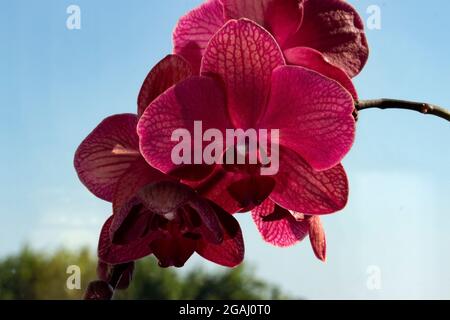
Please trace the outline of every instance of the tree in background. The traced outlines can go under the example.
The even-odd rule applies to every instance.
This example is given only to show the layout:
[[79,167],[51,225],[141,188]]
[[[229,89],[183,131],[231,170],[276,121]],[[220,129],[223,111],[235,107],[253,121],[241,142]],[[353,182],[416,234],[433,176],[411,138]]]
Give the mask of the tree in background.
[[[254,276],[254,272],[245,265],[234,269],[210,272],[197,268],[187,273],[182,273],[175,269],[160,269],[154,258],[148,258],[137,262],[133,282],[128,290],[116,292],[115,299],[185,299],[189,300],[202,299],[242,299],[246,300],[275,299],[288,298],[282,294],[279,289]],[[16,255],[5,258],[0,261],[0,299],[28,299],[32,300],[61,299],[82,299],[89,281],[96,278],[96,259],[86,248],[76,252],[65,250],[60,250],[52,254],[45,254],[26,247]],[[81,290],[69,290],[66,285],[67,279],[70,275],[66,273],[67,267],[74,264],[81,268]]]

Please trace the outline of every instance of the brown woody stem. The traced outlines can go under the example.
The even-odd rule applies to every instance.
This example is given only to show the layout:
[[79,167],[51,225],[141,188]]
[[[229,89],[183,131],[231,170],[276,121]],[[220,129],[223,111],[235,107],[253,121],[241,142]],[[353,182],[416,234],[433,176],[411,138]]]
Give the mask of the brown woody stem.
[[372,100],[360,100],[355,102],[355,106],[358,111],[375,108],[384,110],[387,109],[399,109],[415,111],[423,114],[436,116],[446,120],[450,122],[450,111],[438,106],[427,103],[412,102],[410,101],[391,99],[376,99]]

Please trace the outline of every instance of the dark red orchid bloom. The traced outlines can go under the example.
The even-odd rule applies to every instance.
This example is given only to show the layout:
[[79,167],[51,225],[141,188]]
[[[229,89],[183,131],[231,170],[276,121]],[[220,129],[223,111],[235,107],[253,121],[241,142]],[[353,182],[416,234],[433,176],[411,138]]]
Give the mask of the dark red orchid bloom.
[[[99,244],[99,256],[101,261],[113,265],[127,263],[151,254],[156,255],[162,266],[182,266],[194,251],[211,261],[227,266],[235,266],[242,261],[244,253],[242,235],[238,222],[221,208],[198,195],[195,191],[148,165],[139,151],[139,143],[136,129],[139,116],[132,114],[123,114],[107,117],[82,143],[75,154],[75,167],[81,180],[90,191],[100,198],[113,203],[113,215],[104,225]],[[190,66],[180,56],[169,56],[158,64],[150,73],[145,81],[139,96],[139,115],[144,111],[144,105],[149,103],[163,91],[190,74]],[[159,189],[158,199],[150,200]]]
[[174,52],[186,58],[196,70],[200,69],[201,60],[210,40],[214,35],[230,19],[248,18],[268,30],[274,36],[281,48],[288,63],[305,67],[319,72],[338,81],[356,98],[356,92],[349,77],[353,77],[361,71],[367,61],[369,51],[362,20],[354,8],[344,0],[208,0],[198,8],[190,12],[179,21],[174,33]]
[[234,217],[210,201],[202,198],[193,189],[176,182],[167,181],[150,184],[144,187],[107,221],[101,233],[99,245],[99,256],[101,260],[113,264],[118,264],[139,259],[150,254],[154,254],[162,267],[182,267],[192,254],[196,252],[208,260],[227,267],[234,267],[242,262],[244,251],[243,241],[240,227]]
[[177,144],[171,138],[173,132],[180,127],[194,132],[194,121],[201,121],[205,130],[213,128],[225,134],[226,129],[280,129],[279,172],[273,176],[260,176],[245,166],[218,166],[208,178],[196,182],[196,186],[204,195],[218,204],[229,212],[250,210],[259,205],[269,196],[271,200],[283,208],[311,215],[326,214],[340,210],[346,205],[348,196],[348,184],[346,174],[340,162],[353,145],[355,130],[355,121],[352,115],[354,108],[352,96],[338,83],[318,73],[302,67],[286,65],[282,52],[273,37],[263,28],[248,19],[230,20],[211,40],[204,53],[201,72],[202,76],[188,78],[171,88],[150,104],[139,121],[138,128],[141,152],[149,164],[165,173],[176,171],[179,167],[171,160],[171,152]]

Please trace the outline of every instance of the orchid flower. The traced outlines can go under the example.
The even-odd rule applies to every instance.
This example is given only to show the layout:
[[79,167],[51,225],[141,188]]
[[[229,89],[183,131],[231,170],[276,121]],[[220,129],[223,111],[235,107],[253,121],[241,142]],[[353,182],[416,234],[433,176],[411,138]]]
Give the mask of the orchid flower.
[[364,66],[368,58],[369,51],[362,20],[354,8],[344,0],[209,0],[200,6],[181,18],[174,32],[174,52],[186,58],[196,70],[200,69],[201,60],[210,40],[229,19],[247,18],[255,22],[270,32],[278,42],[288,63],[294,65],[302,66],[319,72],[341,83],[357,99],[356,91],[350,79],[358,74]]
[[351,94],[339,83],[316,72],[302,67],[286,65],[282,52],[272,35],[255,23],[246,19],[230,21],[214,35],[204,53],[202,62],[201,75],[188,78],[169,89],[150,104],[139,121],[138,131],[142,155],[150,165],[167,174],[179,170],[178,166],[171,160],[171,150],[177,145],[170,137],[178,127],[193,131],[193,122],[201,121],[204,128],[215,128],[224,133],[229,128],[247,129],[251,128],[280,129],[279,153],[280,171],[274,176],[260,176],[246,166],[234,165],[231,170],[226,166],[218,166],[209,177],[199,182],[196,188],[205,196],[230,212],[251,210],[269,199],[282,208],[310,215],[330,214],[340,210],[346,205],[348,196],[348,180],[340,162],[353,145],[355,131],[355,121],[352,115],[354,104]]

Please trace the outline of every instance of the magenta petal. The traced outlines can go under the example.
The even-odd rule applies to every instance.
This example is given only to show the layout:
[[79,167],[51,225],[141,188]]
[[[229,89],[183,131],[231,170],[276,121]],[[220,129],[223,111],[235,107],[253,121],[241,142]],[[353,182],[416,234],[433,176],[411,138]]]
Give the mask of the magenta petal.
[[354,110],[354,102],[352,96],[337,82],[325,77],[314,71],[300,67],[292,66],[284,66],[276,69],[273,74],[272,91],[268,109],[260,126],[261,128],[280,129],[280,144],[294,150],[300,155],[316,170],[323,170],[331,168],[339,163],[349,151],[353,144],[355,136],[355,120],[352,114]]
[[358,95],[352,81],[345,71],[329,62],[327,58],[318,51],[314,49],[305,47],[296,47],[284,51],[285,58],[289,64],[300,66],[313,70],[340,83],[344,88],[348,90],[355,100],[358,100]]
[[326,260],[326,239],[325,234],[320,218],[317,216],[312,216],[309,220],[310,225],[310,229],[309,234],[312,247],[315,254],[318,259],[325,262]]
[[369,50],[366,37],[364,33],[364,24],[357,12],[351,5],[342,0],[307,0],[304,4],[304,15],[302,24],[296,35],[292,38],[291,45],[284,48],[303,46],[301,47],[311,47],[321,52],[334,64],[342,68],[352,78],[361,71],[368,59]]
[[[191,164],[195,163],[194,150],[198,150],[199,155],[203,155],[202,151],[208,144],[197,146],[194,140],[194,122],[201,121],[203,132],[211,128],[218,129],[224,137],[226,128],[230,128],[225,107],[225,98],[221,87],[215,80],[205,77],[191,77],[170,89],[150,104],[141,118],[138,125],[138,132],[140,139],[140,148],[143,155],[149,164],[165,173],[179,170],[182,165],[176,165],[172,159],[172,152],[182,138],[173,141],[172,136],[177,130],[182,129],[190,135],[191,154],[189,159]],[[201,157],[199,163],[204,163]],[[208,174],[209,170],[203,171]]]
[[205,164],[195,165],[194,163],[189,165],[182,165],[169,172],[170,176],[171,176],[180,180],[193,181],[200,181],[207,177],[215,170],[216,164],[209,165]]
[[236,219],[230,214],[226,212],[215,204],[211,203],[220,221],[224,236],[223,242],[216,244],[203,240],[203,239],[198,242],[196,250],[198,254],[208,260],[223,266],[230,267],[234,267],[243,262],[245,250],[243,238],[241,229]]
[[280,45],[281,46],[299,29],[303,18],[303,7],[301,4],[302,0],[264,0],[269,3],[268,7],[268,14],[266,18],[268,29],[275,37]]
[[153,233],[149,234],[145,237],[131,243],[124,245],[119,245],[113,244],[110,238],[110,229],[112,221],[112,217],[107,220],[102,229],[99,240],[98,251],[99,259],[104,262],[112,265],[126,263],[140,259],[153,253],[150,247],[150,243],[159,237],[159,233]]
[[266,200],[263,204],[256,208],[252,212],[252,216],[255,223],[264,240],[269,243],[276,246],[283,247],[291,246],[303,240],[308,234],[309,228],[309,224],[307,220],[297,221],[289,211],[280,207],[270,200]]
[[303,15],[302,7],[300,4],[301,0],[223,0],[225,15],[227,19],[234,19],[247,18],[255,22],[264,27],[272,33],[281,45],[299,29]]
[[276,184],[275,188],[270,197],[274,202],[286,209],[307,214],[329,214],[343,209],[347,203],[348,197],[348,181],[344,168],[340,164],[329,170],[318,172],[313,169],[299,156],[294,152],[285,148],[281,148],[280,153],[280,172],[275,176]]
[[255,22],[264,27],[267,27],[266,22],[266,18],[268,14],[268,8],[270,3],[277,2],[272,0],[222,0],[224,8],[225,16],[228,19],[237,19],[246,18]]
[[201,59],[209,41],[216,32],[222,27],[225,22],[222,5],[220,0],[208,0],[208,1],[190,12],[179,20],[173,35],[174,47],[174,52],[184,57],[192,66],[197,73],[200,69]]
[[285,65],[281,50],[273,37],[265,30],[250,20],[231,20],[213,36],[206,50],[203,58],[201,70],[202,74],[219,76],[223,81],[227,93],[228,111],[235,128],[252,128],[265,108],[270,91],[270,87],[272,71],[278,66]]
[[100,198],[107,201],[112,201],[114,190],[117,182],[121,177],[140,156],[139,150],[138,137],[136,133],[137,117],[131,114],[122,114],[106,118],[82,143],[79,147],[75,155],[74,164],[79,177],[83,184],[94,194]]
[[169,55],[162,60],[150,71],[143,84],[138,97],[138,115],[141,116],[150,103],[169,88],[183,80],[193,75],[192,67],[185,59],[177,55]]

